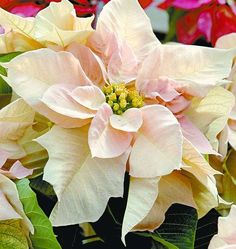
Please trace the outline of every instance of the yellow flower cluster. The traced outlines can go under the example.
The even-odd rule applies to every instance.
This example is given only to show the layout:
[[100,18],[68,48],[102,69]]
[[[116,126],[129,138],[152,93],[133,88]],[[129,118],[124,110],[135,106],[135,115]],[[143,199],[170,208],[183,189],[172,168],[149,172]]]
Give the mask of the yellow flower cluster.
[[143,106],[143,100],[142,96],[140,96],[137,90],[133,90],[127,89],[124,83],[114,83],[103,87],[103,91],[106,97],[106,102],[110,105],[113,110],[114,114],[120,115],[130,108],[139,108]]

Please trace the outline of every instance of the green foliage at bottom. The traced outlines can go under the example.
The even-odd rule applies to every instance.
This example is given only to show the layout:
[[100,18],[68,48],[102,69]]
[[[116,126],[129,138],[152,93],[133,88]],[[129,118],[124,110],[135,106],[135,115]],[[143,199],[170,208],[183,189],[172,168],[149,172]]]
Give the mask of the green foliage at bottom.
[[19,181],[16,183],[19,194],[19,196],[24,208],[24,210],[27,216],[31,221],[33,225],[35,230],[34,234],[30,236],[32,243],[34,249],[61,249],[61,247],[58,242],[55,236],[53,231],[52,226],[48,218],[39,206],[37,200],[35,193],[33,192],[29,186],[29,180],[27,179],[23,179]]

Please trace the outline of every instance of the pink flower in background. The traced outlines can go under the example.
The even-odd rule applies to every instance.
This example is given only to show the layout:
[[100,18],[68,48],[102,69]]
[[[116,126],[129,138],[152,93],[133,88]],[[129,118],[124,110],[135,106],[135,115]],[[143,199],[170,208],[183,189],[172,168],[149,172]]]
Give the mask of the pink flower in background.
[[30,3],[22,3],[18,5],[11,8],[9,8],[9,11],[14,14],[17,14],[21,16],[28,17],[34,16],[42,9],[47,5],[38,5],[32,2],[28,2]]
[[14,14],[17,14],[21,16],[28,17],[34,16],[42,9],[46,7],[46,3],[42,4],[37,4],[33,1],[23,1],[25,2],[18,0],[19,1],[9,0],[4,0],[0,2],[0,7]]
[[185,14],[177,20],[176,25],[176,30],[177,40],[182,43],[191,44],[201,37],[205,37],[207,41],[212,43],[214,45],[217,39],[222,36],[229,33],[236,31],[236,18],[235,11],[236,5],[235,3],[229,4],[224,0],[203,0],[199,1],[193,0],[188,1],[172,0],[167,0],[158,7],[165,9],[171,7],[187,10]]

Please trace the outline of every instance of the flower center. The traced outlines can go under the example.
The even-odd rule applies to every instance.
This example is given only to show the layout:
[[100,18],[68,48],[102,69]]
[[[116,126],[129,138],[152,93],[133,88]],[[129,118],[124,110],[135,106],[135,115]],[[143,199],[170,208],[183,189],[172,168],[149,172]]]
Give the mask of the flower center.
[[126,111],[127,109],[134,108],[139,108],[143,106],[143,97],[139,95],[138,91],[137,90],[133,90],[126,88],[124,83],[114,83],[103,87],[103,91],[106,97],[106,102],[110,105],[113,110],[114,114],[120,115]]

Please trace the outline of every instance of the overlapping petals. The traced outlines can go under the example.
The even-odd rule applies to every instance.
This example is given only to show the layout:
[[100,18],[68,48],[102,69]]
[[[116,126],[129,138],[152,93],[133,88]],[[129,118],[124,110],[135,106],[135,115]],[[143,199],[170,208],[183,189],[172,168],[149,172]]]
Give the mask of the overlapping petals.
[[[86,43],[87,39],[93,30],[91,26],[94,17],[82,18],[76,17],[76,14],[72,4],[68,0],[63,0],[59,3],[52,2],[49,6],[38,13],[34,19],[34,17],[26,18],[9,13],[1,8],[0,11],[0,20],[1,26],[5,29],[5,33],[1,34],[1,45],[0,49],[1,53],[20,51],[25,51],[37,49],[41,47],[53,46],[62,48],[75,41],[81,44]],[[21,46],[18,46],[20,42]]]
[[[188,111],[187,114],[192,122],[206,135],[215,150],[218,151],[219,146],[219,142],[217,136],[224,128],[230,116],[231,111],[234,105],[235,101],[233,94],[221,87],[217,87],[208,92],[206,97],[201,100],[200,102],[196,101],[191,107]],[[205,118],[197,119],[199,118],[198,114]]]
[[0,110],[0,203],[1,201],[0,210],[0,220],[8,220],[15,219],[19,220],[24,233],[28,238],[29,232],[33,233],[34,229],[30,221],[27,217],[24,212],[23,207],[19,199],[18,193],[15,184],[8,178],[15,179],[20,179],[32,174],[33,170],[25,168],[19,161],[16,161],[8,167],[5,162],[9,159],[18,159],[24,157],[26,154],[26,152],[20,142],[20,141],[26,133],[27,130],[32,126],[34,118],[34,112],[32,108],[26,104],[23,99],[19,99]]
[[[62,124],[63,126],[70,127],[79,126],[80,122],[84,125],[88,120],[80,120],[78,112],[86,115],[85,108],[78,103],[69,95],[66,93],[70,92],[78,86],[90,84],[90,81],[83,71],[79,62],[71,53],[63,52],[58,53],[48,49],[42,49],[44,50],[27,53],[19,56],[14,60],[12,60],[9,64],[5,65],[8,69],[8,76],[6,80],[14,89],[17,94],[25,99],[25,101],[41,113],[56,123]],[[64,115],[66,110],[70,113],[66,114],[69,117],[67,121]],[[92,116],[88,114],[86,119]],[[46,65],[44,60],[48,60]],[[75,107],[70,110],[70,106]],[[77,112],[73,109],[77,108]],[[78,115],[73,115],[74,112]],[[34,90],[36,86],[37,91]],[[50,75],[48,72],[49,69]]]
[[28,128],[32,126],[35,112],[33,110],[29,105],[27,105],[23,99],[19,99],[0,110],[0,144],[1,160],[0,166],[2,166],[7,158],[13,159],[17,159],[22,157],[26,154],[22,146],[18,143],[25,133]]
[[[203,154],[216,154],[219,145],[213,144],[213,139],[224,127],[224,123],[232,109],[234,99],[232,95],[226,91],[218,89],[213,90],[214,86],[227,84],[229,81],[223,79],[227,78],[230,73],[231,65],[236,52],[232,50],[226,51],[191,46],[175,45],[161,45],[156,48],[144,61],[138,75],[136,86],[152,103],[159,103],[169,108],[177,117],[181,126],[185,138],[189,139],[194,146]],[[225,119],[221,118],[223,124],[219,125],[219,130],[214,131],[214,135],[210,139],[210,131],[206,134],[208,127],[213,120],[209,121],[208,126],[203,129],[198,124],[202,118],[196,117],[191,120],[191,113],[189,109],[194,108],[194,103],[203,99],[203,104],[209,98],[212,105],[215,103],[212,98],[207,96],[211,90],[213,95],[220,96],[225,107],[224,111]],[[225,54],[226,64],[221,60],[222,52]],[[212,145],[211,146],[206,137],[207,135]],[[225,101],[223,98],[222,93],[225,93]],[[181,63],[177,62],[180,60],[181,55]],[[214,146],[215,151],[211,148]],[[205,108],[208,109],[209,105]],[[178,50],[178,52],[173,52]]]
[[[140,70],[136,86],[140,91],[144,91],[145,94],[155,92],[159,93],[162,98],[162,92],[159,86],[158,80],[163,80],[162,76],[167,81],[162,83],[163,84],[169,83],[169,87],[175,88],[176,90],[183,91],[188,94],[194,96],[204,97],[210,89],[218,84],[223,84],[223,79],[228,77],[234,56],[235,56],[235,51],[219,50],[204,47],[177,45],[162,45],[155,48],[155,49],[146,59],[142,65],[142,69]],[[156,88],[150,86],[150,80],[154,80],[158,81],[154,84]],[[169,79],[173,81],[168,82]]]
[[[127,205],[123,222],[122,231],[122,238],[124,242],[125,235],[130,231],[145,230],[150,230],[152,231],[161,225],[165,218],[165,213],[172,204],[178,203],[193,207],[197,209],[199,217],[203,216],[211,209],[218,206],[218,194],[215,182],[214,175],[220,173],[213,169],[198,151],[194,148],[192,144],[185,139],[183,145],[183,150],[182,167],[181,171],[175,171],[168,175],[154,178],[131,178]],[[142,199],[142,203],[140,203],[140,199]]]
[[[44,175],[44,180],[52,184],[59,200],[51,215],[51,220],[53,224],[57,226],[82,223],[90,221],[92,222],[98,220],[104,211],[110,197],[119,197],[123,196],[123,185],[126,163],[129,155],[128,150],[120,156],[115,158],[109,159],[93,158],[88,145],[88,127],[84,127],[79,129],[65,129],[55,126],[51,129],[52,130],[36,140],[47,149],[49,154],[49,160],[45,168]],[[94,200],[96,204],[94,206]]]
[[[130,63],[134,60],[132,54],[133,53],[136,57],[138,61],[142,61],[152,50],[156,46],[160,44],[152,31],[152,29],[150,21],[136,0],[128,1],[117,0],[119,1],[111,1],[107,4],[105,6],[98,19],[96,31],[93,36],[89,38],[90,42],[90,46],[96,51],[101,53],[105,56],[109,58],[112,56],[115,57],[119,57],[117,48],[122,47],[126,53],[119,59],[124,60],[124,55],[126,55],[129,63]],[[128,56],[127,49],[132,50],[128,53],[132,56]]]
[[[167,109],[160,105],[154,105],[141,108],[143,119],[143,124],[137,134],[133,146],[130,157],[130,174],[135,177],[155,177],[165,175],[171,172],[175,169],[180,169],[181,165],[182,149],[182,133],[179,124],[172,113]],[[168,151],[169,157],[166,156],[166,151]]]
[[[236,146],[236,141],[235,122],[236,118],[235,113],[235,107],[236,105],[234,100],[233,105],[233,107],[227,117],[227,123],[223,133],[222,134],[222,138],[220,141],[221,146],[224,147],[224,150],[228,150],[227,149],[228,142],[235,150]],[[223,36],[217,40],[216,45],[217,48],[227,49],[235,49],[236,47],[236,38],[235,33],[233,33]],[[228,80],[230,80],[231,84],[227,86],[228,90],[234,95],[235,98],[236,94],[235,90],[236,76],[236,72],[235,57],[234,59],[231,70],[228,76]]]

